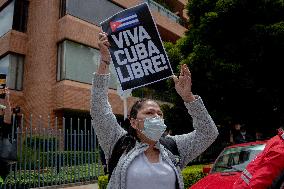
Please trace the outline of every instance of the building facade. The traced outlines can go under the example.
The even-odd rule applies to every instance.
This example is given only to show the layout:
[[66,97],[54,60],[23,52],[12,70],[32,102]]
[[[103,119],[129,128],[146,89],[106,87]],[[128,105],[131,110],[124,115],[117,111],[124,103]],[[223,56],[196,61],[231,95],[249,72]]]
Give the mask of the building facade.
[[[41,115],[44,123],[47,123],[49,114],[50,120],[54,121],[55,117],[72,116],[88,117],[90,106],[90,93],[92,78],[92,73],[96,71],[99,61],[100,56],[97,42],[100,22],[119,11],[146,1],[150,7],[154,18],[157,24],[162,40],[174,42],[182,36],[186,30],[181,21],[187,19],[184,9],[187,0],[165,1],[172,10],[172,12],[168,10],[153,0],[0,0],[0,72],[7,75],[7,84],[11,91],[11,103],[12,107],[20,107],[20,112],[26,121],[31,114],[35,120]],[[109,97],[114,113],[118,115],[123,115],[123,103],[116,91],[117,84],[113,70],[109,89]],[[130,97],[127,104],[131,104],[135,99]]]

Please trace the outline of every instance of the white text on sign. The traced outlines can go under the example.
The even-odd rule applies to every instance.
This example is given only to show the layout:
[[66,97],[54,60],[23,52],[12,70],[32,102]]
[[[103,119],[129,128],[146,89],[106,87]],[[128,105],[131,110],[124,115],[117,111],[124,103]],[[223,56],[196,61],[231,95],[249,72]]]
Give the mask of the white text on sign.
[[113,40],[119,49],[114,52],[114,57],[116,61],[120,66],[116,68],[121,83],[136,79],[156,73],[169,68],[165,59],[165,55],[160,52],[143,26],[139,26],[125,31],[120,32],[116,35],[111,35]]

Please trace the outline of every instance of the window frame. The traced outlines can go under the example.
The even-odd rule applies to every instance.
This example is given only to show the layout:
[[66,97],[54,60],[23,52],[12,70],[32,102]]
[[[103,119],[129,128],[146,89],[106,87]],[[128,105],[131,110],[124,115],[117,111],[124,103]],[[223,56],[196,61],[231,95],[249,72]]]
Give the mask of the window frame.
[[0,34],[0,37],[4,36],[7,33],[11,30],[15,30],[20,32],[24,32],[24,34],[27,30],[28,15],[29,1],[27,0],[7,0],[0,8],[0,12],[4,10],[6,8],[12,3],[14,3],[13,10],[13,14],[12,18],[11,27],[6,33]]
[[[6,79],[6,86],[10,89],[18,91],[22,91],[24,87],[23,88],[24,73],[24,69],[26,57],[24,55],[16,53],[10,52],[0,56],[0,60],[1,60],[7,56],[9,56],[8,59],[8,73]],[[13,81],[13,85],[11,88],[11,78],[10,80],[11,75],[10,73],[12,69],[12,64],[16,64],[15,67],[15,75],[13,75],[14,79],[13,77],[14,83]],[[12,58],[16,58],[16,62],[10,63],[12,62]],[[22,69],[20,75],[19,69]],[[22,64],[21,66],[18,64]]]
[[[67,1],[69,0],[60,0],[59,14],[59,18],[61,18],[65,16],[66,15],[70,15],[79,19],[87,22],[94,25],[99,26],[100,26],[99,23],[94,23],[98,21],[91,20],[93,21],[91,21],[78,15],[72,14],[72,12],[68,12],[67,3],[68,3]],[[112,0],[105,0],[116,6],[122,9],[123,10],[127,8],[128,7],[124,7],[116,2],[115,2]],[[110,16],[106,16],[106,18],[104,19],[106,19]]]

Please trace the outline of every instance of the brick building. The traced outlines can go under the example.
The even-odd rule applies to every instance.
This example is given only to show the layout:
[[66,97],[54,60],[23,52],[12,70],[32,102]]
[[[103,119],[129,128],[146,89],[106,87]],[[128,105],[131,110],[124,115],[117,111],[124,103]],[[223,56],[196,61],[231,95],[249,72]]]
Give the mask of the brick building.
[[[11,90],[11,103],[13,107],[19,106],[22,113],[27,121],[31,113],[36,120],[39,115],[43,116],[44,123],[46,123],[48,114],[53,121],[56,116],[71,116],[76,115],[82,117],[88,117],[90,106],[90,93],[92,74],[96,69],[99,61],[99,54],[97,42],[99,27],[99,23],[111,15],[125,8],[130,7],[145,1],[148,2],[157,25],[162,39],[166,41],[175,41],[183,35],[186,30],[186,28],[180,24],[182,20],[186,20],[185,8],[186,0],[166,1],[167,6],[171,8],[172,12],[152,0],[0,0],[0,72],[7,74],[7,84]],[[114,113],[118,115],[123,115],[123,107],[122,102],[116,92],[116,80],[112,73],[112,78],[110,84],[109,94],[110,100]],[[133,98],[128,98],[129,104],[133,103]]]

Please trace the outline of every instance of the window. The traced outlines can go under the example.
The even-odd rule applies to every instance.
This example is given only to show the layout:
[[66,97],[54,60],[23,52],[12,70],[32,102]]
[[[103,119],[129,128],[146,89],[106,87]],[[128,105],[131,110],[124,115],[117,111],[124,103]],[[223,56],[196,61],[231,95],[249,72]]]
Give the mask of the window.
[[[92,83],[93,74],[96,70],[98,66],[100,58],[99,50],[80,44],[70,41],[66,40],[59,44],[58,51],[58,63],[57,76],[57,80],[62,80],[66,79],[90,84]],[[117,80],[115,75],[115,71],[113,67],[111,67],[111,79],[109,87],[115,89],[116,89],[117,85]]]
[[66,14],[69,14],[73,16],[94,24],[97,25],[101,22],[108,18],[109,16],[114,14],[122,10],[123,10],[123,8],[119,6],[108,0],[84,0],[84,3],[82,3],[82,0],[61,0],[61,6],[60,15],[63,16]]
[[27,21],[28,15],[28,9],[29,1],[25,0],[16,0],[15,3],[15,8],[13,22],[13,29],[22,32],[26,32]]
[[22,90],[23,77],[24,61],[24,56],[16,54],[9,54],[2,58],[0,58],[0,72],[1,74],[5,74],[7,76],[6,81],[7,86],[11,89],[18,90]]
[[28,9],[28,3],[30,3],[26,0],[11,0],[6,2],[9,2],[5,4],[4,5],[0,10],[0,37],[2,36],[12,29],[22,32],[25,32],[26,30],[27,21]]
[[10,3],[0,11],[0,37],[7,33],[8,31],[12,29],[13,20],[14,6],[14,1],[13,1]]

